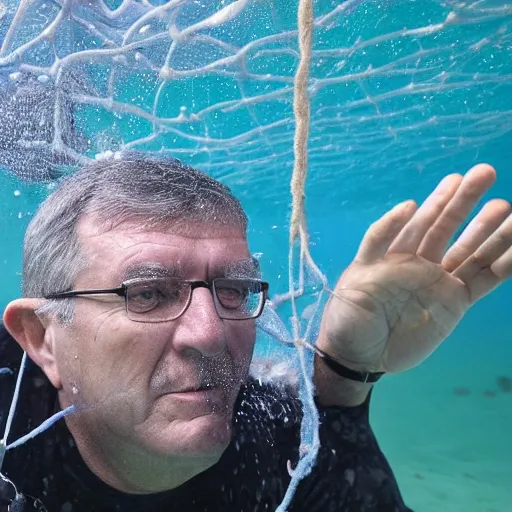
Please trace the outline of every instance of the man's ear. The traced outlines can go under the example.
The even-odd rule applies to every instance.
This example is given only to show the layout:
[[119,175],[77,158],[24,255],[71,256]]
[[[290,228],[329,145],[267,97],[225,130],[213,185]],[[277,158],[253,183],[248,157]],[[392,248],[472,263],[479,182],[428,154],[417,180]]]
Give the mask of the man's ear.
[[42,319],[36,313],[36,309],[41,306],[41,299],[35,299],[23,298],[10,302],[4,311],[3,322],[6,328],[11,335],[28,355],[44,372],[55,388],[61,389],[61,380],[57,364],[53,341],[51,338],[51,332],[47,332],[47,325],[43,325]]

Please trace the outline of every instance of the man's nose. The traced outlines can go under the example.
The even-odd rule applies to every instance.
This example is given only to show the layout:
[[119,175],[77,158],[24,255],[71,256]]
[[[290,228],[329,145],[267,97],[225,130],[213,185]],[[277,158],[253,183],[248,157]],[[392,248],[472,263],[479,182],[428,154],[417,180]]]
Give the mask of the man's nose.
[[175,332],[174,343],[176,350],[182,350],[193,349],[199,352],[205,357],[214,357],[223,353],[226,349],[225,326],[223,321],[219,316],[216,310],[213,299],[212,292],[205,288],[196,288],[192,294],[190,305],[180,319],[178,319],[179,324]]

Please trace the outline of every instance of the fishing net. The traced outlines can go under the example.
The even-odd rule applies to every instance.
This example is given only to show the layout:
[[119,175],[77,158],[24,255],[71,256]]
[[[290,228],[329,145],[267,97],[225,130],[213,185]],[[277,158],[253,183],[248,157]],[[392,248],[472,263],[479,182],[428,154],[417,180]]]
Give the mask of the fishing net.
[[[256,185],[267,192],[270,203],[287,196],[293,161],[294,117],[293,113],[294,77],[298,63],[297,2],[271,0],[135,2],[3,1],[0,5],[0,87],[3,92],[0,104],[4,126],[0,139],[0,164],[26,180],[58,176],[60,165],[124,148],[167,152],[212,173],[246,197]],[[308,88],[314,114],[309,141],[309,168],[320,176],[313,194],[336,194],[340,201],[348,200],[357,189],[360,174],[372,179],[372,190],[376,192],[388,184],[383,170],[399,166],[417,178],[468,150],[475,154],[483,145],[510,131],[510,109],[503,109],[498,96],[510,96],[511,60],[504,58],[510,45],[511,3],[494,0],[465,2],[434,0],[387,2],[351,0],[343,2],[317,1],[314,6],[314,34]],[[338,171],[343,169],[343,191],[338,188]],[[16,157],[23,152],[24,166]]]

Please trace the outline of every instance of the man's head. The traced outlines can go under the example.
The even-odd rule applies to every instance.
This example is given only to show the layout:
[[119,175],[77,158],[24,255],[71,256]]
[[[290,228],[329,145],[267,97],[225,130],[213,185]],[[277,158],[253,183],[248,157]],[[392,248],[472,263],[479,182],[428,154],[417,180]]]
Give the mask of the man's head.
[[[106,482],[129,493],[158,491],[178,485],[214,463],[230,441],[233,406],[241,383],[246,379],[255,339],[254,318],[259,306],[258,270],[249,253],[246,238],[247,219],[240,204],[221,183],[174,160],[149,158],[135,155],[93,163],[62,182],[40,208],[26,231],[22,280],[24,297],[8,305],[3,323],[58,390],[62,408],[75,403],[81,412],[66,419],[86,463]],[[117,292],[46,300],[41,299],[57,292],[113,289]],[[238,300],[249,295],[255,295],[250,306],[239,307]]]

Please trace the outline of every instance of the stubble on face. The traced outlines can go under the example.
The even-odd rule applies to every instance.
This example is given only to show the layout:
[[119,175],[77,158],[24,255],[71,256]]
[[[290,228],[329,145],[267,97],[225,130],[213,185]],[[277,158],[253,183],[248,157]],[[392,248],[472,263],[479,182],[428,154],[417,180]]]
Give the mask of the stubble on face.
[[227,350],[221,354],[213,358],[204,357],[199,354],[193,354],[180,364],[175,361],[170,362],[162,361],[156,368],[152,375],[149,387],[151,394],[157,397],[192,392],[205,392],[204,399],[210,410],[210,414],[216,414],[231,418],[235,401],[241,386],[247,379],[250,357],[235,361]]

